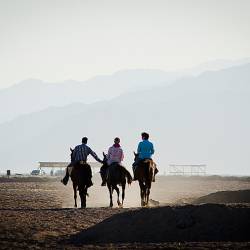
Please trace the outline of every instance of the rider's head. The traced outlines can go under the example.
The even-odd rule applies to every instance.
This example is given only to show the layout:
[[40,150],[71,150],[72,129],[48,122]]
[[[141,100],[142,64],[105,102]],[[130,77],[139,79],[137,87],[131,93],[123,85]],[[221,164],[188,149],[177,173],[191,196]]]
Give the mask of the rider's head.
[[82,140],[82,142],[83,144],[87,144],[88,138],[87,137],[83,137]]
[[149,134],[145,132],[141,133],[141,135],[143,140],[148,140],[149,138]]
[[120,142],[120,138],[116,137],[114,140],[115,145],[116,144],[119,144]]

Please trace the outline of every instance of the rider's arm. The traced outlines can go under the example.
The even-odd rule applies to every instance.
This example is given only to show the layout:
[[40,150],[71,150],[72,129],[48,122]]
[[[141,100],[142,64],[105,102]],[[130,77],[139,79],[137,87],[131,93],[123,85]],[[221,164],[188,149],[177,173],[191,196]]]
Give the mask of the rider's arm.
[[151,143],[151,154],[153,155],[155,151],[154,148],[153,143]]
[[138,145],[137,150],[138,155],[141,151],[141,141]]
[[107,157],[108,161],[111,157],[111,149],[112,151],[111,146],[108,151]]
[[102,160],[100,160],[96,153],[89,148],[90,150],[90,152],[89,152],[95,160],[101,163],[102,163]]
[[122,149],[121,149],[120,162],[123,161],[124,157],[124,154]]

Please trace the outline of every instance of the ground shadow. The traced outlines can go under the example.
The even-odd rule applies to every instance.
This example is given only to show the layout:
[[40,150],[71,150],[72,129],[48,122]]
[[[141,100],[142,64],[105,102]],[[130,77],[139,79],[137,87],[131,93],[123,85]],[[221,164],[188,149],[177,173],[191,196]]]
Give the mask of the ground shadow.
[[90,228],[86,229],[81,232],[71,236],[68,243],[79,245],[77,244],[123,243],[142,242],[140,243],[155,242],[181,242],[185,241],[189,242],[220,241],[250,241],[249,227],[250,215],[250,207],[237,205],[233,206],[220,205],[216,204],[205,204],[201,205],[192,205],[173,207],[168,206],[164,207],[151,208],[147,208],[130,211],[115,215]]

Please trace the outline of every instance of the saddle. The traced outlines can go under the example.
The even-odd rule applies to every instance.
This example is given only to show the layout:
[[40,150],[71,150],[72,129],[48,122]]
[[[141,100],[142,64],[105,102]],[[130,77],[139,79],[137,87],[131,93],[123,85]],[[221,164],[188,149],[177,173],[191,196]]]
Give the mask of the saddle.
[[140,165],[141,167],[143,163],[151,162],[153,167],[156,168],[156,163],[150,158],[144,158],[146,159],[142,159],[138,161],[136,165],[132,165],[134,166],[134,170],[136,170]]
[[141,159],[137,164],[133,166],[134,176],[134,180],[137,180],[138,178],[138,169],[143,168],[145,168],[145,165],[143,164],[150,162],[152,167],[153,167],[154,175],[158,172],[156,163],[150,158],[144,158],[146,159]]
[[77,169],[80,167],[83,168],[81,167],[86,167],[90,165],[85,161],[80,161],[76,163],[71,163],[71,164],[67,166],[68,172],[70,177],[72,172],[72,171],[74,168]]
[[110,171],[114,171],[114,169],[118,169],[117,170],[119,169],[121,171],[124,169],[122,168],[126,168],[118,163],[115,162],[113,163],[107,167],[105,175],[106,181],[110,176]]
[[88,163],[85,161],[79,161],[80,166],[81,165],[84,165]]

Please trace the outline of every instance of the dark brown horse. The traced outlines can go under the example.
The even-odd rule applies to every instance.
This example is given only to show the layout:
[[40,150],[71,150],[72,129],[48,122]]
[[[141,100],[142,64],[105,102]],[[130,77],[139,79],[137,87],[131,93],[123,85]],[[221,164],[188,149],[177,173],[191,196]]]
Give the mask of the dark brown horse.
[[135,157],[134,161],[139,163],[138,164],[135,170],[135,178],[139,181],[141,200],[141,206],[148,206],[150,191],[152,182],[154,177],[155,171],[156,166],[152,159],[145,159],[138,162],[138,154],[134,153]]
[[[119,207],[123,207],[123,204],[125,196],[125,191],[126,183],[131,184],[132,182],[132,177],[128,170],[127,171],[125,167],[119,165],[116,163],[114,163],[109,166],[108,167],[107,161],[107,157],[103,152],[103,156],[104,156],[102,169],[106,169],[106,174],[107,186],[109,191],[110,197],[110,207],[113,207],[113,203],[112,196],[114,190],[116,190],[117,194],[117,203]],[[122,189],[122,202],[120,202],[120,197],[119,199],[120,192],[119,187],[116,185],[121,185]]]
[[[80,162],[73,165],[70,175],[72,181],[74,193],[74,198],[75,202],[74,206],[77,207],[77,190],[79,191],[79,195],[81,200],[81,208],[86,208],[86,203],[87,189],[88,189],[87,185],[90,173],[88,169],[88,167],[91,167],[86,163],[81,164]],[[72,157],[73,151],[71,148],[71,161],[73,160]],[[67,170],[68,172],[68,167]]]

